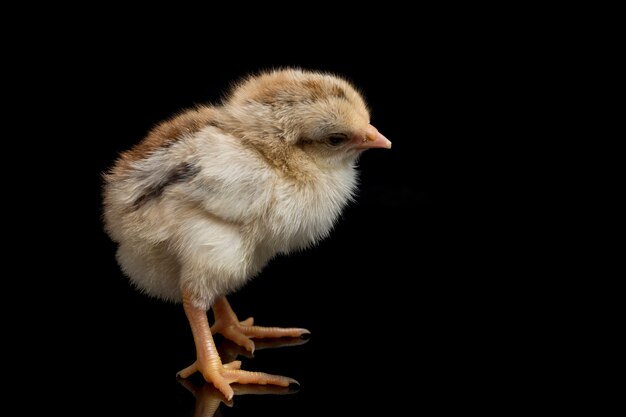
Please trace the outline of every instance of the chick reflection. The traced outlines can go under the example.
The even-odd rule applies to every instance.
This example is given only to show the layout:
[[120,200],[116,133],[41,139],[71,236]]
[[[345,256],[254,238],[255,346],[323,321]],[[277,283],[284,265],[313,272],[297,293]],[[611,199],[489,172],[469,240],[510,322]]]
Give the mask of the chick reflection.
[[[239,355],[247,358],[253,358],[254,354],[230,340],[229,339],[221,338],[218,343],[217,349],[219,353],[223,363],[228,363],[236,360]],[[254,339],[255,352],[260,350],[301,345],[307,343],[309,339],[301,337],[285,337],[281,338]],[[220,337],[219,334],[216,339]]]
[[[211,417],[215,416],[221,403],[223,403],[230,407],[233,405],[233,399],[227,401],[223,394],[215,388],[213,384],[197,379],[195,383],[190,379],[178,379],[178,382],[193,394],[195,398],[194,417]],[[249,385],[237,384],[232,384],[231,387],[234,391],[234,395],[259,395],[270,394],[279,395],[292,394],[298,392],[297,387],[283,387],[272,385],[259,385],[253,384]],[[223,339],[219,341],[218,350],[223,363],[235,362],[238,356],[244,356],[248,358],[252,358],[253,354],[228,339]],[[309,339],[295,338],[279,338],[277,339],[254,339],[255,351],[272,348],[284,347],[301,345],[307,342]]]

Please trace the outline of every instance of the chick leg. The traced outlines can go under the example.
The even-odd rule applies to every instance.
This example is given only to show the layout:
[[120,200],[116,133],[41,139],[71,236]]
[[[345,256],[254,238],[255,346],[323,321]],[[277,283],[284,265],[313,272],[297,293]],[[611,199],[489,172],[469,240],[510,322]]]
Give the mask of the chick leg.
[[219,333],[228,339],[243,347],[250,352],[254,352],[255,345],[251,338],[268,338],[291,337],[302,337],[311,333],[306,329],[300,328],[288,328],[270,327],[254,326],[252,317],[240,322],[225,297],[220,297],[216,301],[213,307],[215,318],[215,322],[211,329],[212,334]]
[[257,372],[249,372],[240,370],[241,362],[236,361],[223,365],[217,350],[210,329],[206,312],[194,306],[191,302],[191,298],[187,292],[183,290],[183,307],[191,327],[196,348],[197,358],[193,364],[179,372],[177,376],[185,379],[197,371],[201,372],[207,382],[211,382],[228,400],[232,399],[234,393],[230,383],[251,384],[268,384],[286,387],[293,383],[298,384],[295,380],[291,378]]

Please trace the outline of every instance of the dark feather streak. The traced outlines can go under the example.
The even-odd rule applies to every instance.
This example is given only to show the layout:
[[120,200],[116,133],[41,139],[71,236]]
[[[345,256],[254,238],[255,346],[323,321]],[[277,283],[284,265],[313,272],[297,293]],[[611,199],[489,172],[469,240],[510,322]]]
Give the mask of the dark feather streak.
[[135,209],[140,207],[149,201],[159,198],[162,194],[166,187],[183,182],[193,178],[200,171],[199,167],[190,163],[184,163],[175,167],[164,179],[164,180],[149,187],[136,199],[133,205]]

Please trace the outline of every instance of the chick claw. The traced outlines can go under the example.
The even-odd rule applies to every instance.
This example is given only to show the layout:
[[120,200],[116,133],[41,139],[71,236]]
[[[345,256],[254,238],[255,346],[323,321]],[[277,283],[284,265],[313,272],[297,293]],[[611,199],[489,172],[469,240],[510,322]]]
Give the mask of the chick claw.
[[269,338],[292,337],[302,337],[311,333],[306,329],[300,328],[287,328],[271,327],[253,326],[254,320],[252,317],[240,322],[233,311],[225,297],[220,297],[213,307],[215,322],[211,329],[212,334],[219,333],[228,339],[243,347],[247,350],[253,353],[255,349],[255,345],[251,338]]

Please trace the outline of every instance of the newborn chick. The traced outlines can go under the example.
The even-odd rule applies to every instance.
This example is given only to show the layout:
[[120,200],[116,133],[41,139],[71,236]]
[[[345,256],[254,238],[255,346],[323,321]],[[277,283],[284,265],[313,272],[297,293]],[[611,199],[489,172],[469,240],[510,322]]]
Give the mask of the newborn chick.
[[[285,377],[240,370],[240,362],[222,364],[211,333],[218,333],[251,351],[255,348],[251,338],[299,336],[309,333],[306,329],[253,327],[252,318],[240,323],[224,296],[241,287],[275,256],[311,246],[327,235],[357,186],[356,160],[365,149],[390,148],[392,144],[369,123],[369,114],[363,98],[348,82],[333,75],[292,69],[262,73],[248,78],[236,85],[220,105],[191,109],[157,125],[143,141],[121,155],[104,177],[103,204],[105,230],[118,245],[117,261],[136,288],[153,297],[182,303],[193,333],[197,354],[197,361],[177,374],[184,379],[197,370],[229,399],[234,395],[230,383],[272,384],[286,386],[295,381]],[[207,310],[214,310],[215,324],[209,328]]]

